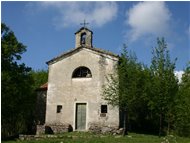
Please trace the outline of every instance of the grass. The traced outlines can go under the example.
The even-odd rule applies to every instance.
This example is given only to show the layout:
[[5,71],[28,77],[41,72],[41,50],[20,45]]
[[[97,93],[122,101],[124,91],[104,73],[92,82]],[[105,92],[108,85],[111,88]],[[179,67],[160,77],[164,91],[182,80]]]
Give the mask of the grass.
[[2,141],[2,143],[190,143],[190,138],[186,138],[170,136],[164,137],[159,138],[158,136],[148,135],[131,133],[127,136],[124,137],[122,136],[101,135],[96,135],[91,133],[85,132],[70,132],[72,133],[59,134],[56,138],[52,136],[49,136],[48,138],[36,140],[24,141],[17,140],[13,141]]

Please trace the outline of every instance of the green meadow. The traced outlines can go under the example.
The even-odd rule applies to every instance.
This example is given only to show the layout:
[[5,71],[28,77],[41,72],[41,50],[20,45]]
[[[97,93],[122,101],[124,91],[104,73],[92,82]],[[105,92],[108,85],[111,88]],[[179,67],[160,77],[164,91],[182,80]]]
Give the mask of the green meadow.
[[154,135],[149,135],[141,134],[129,133],[129,135],[125,136],[121,136],[115,135],[117,136],[111,135],[99,135],[93,134],[86,132],[70,132],[72,133],[68,133],[56,135],[43,135],[47,137],[42,138],[38,138],[34,140],[23,140],[23,141],[16,139],[17,140],[7,141],[2,141],[2,143],[190,143],[190,138],[184,138],[176,136],[171,135],[163,137],[159,137]]

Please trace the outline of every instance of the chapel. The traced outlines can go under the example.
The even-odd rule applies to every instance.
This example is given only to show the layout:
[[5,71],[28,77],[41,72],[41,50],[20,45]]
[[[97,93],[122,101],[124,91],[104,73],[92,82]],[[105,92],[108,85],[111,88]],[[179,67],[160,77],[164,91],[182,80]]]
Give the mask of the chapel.
[[112,53],[108,51],[94,47],[93,44],[93,32],[84,25],[75,34],[75,47],[69,51],[62,54],[52,59],[47,62],[49,70],[48,77],[48,82],[40,88],[41,93],[43,93],[43,98],[45,98],[45,107],[43,103],[43,107],[44,112],[41,112],[39,120],[41,126],[48,128],[54,132],[59,132],[63,131],[63,128],[69,131],[87,131],[91,130],[94,131],[98,130],[100,131],[118,129],[119,127],[119,108],[108,105],[106,101],[102,99],[103,86],[107,83],[106,76],[115,72],[118,62],[118,55]]

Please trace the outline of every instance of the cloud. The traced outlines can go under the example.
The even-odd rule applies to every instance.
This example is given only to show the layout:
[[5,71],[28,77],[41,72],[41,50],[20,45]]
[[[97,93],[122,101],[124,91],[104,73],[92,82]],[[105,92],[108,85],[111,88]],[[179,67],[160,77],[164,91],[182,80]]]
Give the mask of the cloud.
[[57,28],[63,28],[65,27],[79,25],[84,19],[88,22],[93,26],[98,27],[100,27],[111,21],[116,18],[118,9],[117,3],[115,2],[70,2],[55,2],[50,1],[46,2],[41,2],[40,7],[45,10],[51,8],[55,10],[58,14],[53,20],[55,26],[57,26]]
[[182,75],[184,74],[184,71],[175,71],[175,73],[174,73],[177,78],[178,78],[179,82],[180,83],[182,79]]
[[140,2],[135,5],[126,12],[126,24],[130,27],[130,31],[128,31],[128,36],[130,41],[134,41],[143,36],[148,35],[163,36],[168,33],[170,28],[171,14],[165,3],[163,1],[161,2],[153,2],[147,1],[145,2]]

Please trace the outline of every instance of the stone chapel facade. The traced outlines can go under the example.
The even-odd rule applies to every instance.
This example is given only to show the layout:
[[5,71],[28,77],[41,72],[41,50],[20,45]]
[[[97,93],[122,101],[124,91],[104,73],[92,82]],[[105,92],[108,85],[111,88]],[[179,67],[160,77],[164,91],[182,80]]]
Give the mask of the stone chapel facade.
[[68,125],[71,127],[73,131],[77,130],[78,131],[99,130],[103,131],[103,128],[112,129],[119,129],[119,109],[107,104],[107,102],[102,99],[102,86],[106,84],[106,75],[114,72],[118,63],[118,56],[110,52],[95,48],[92,44],[93,38],[93,32],[85,27],[81,27],[75,34],[75,48],[47,62],[49,69],[46,105],[45,122],[45,126]]

